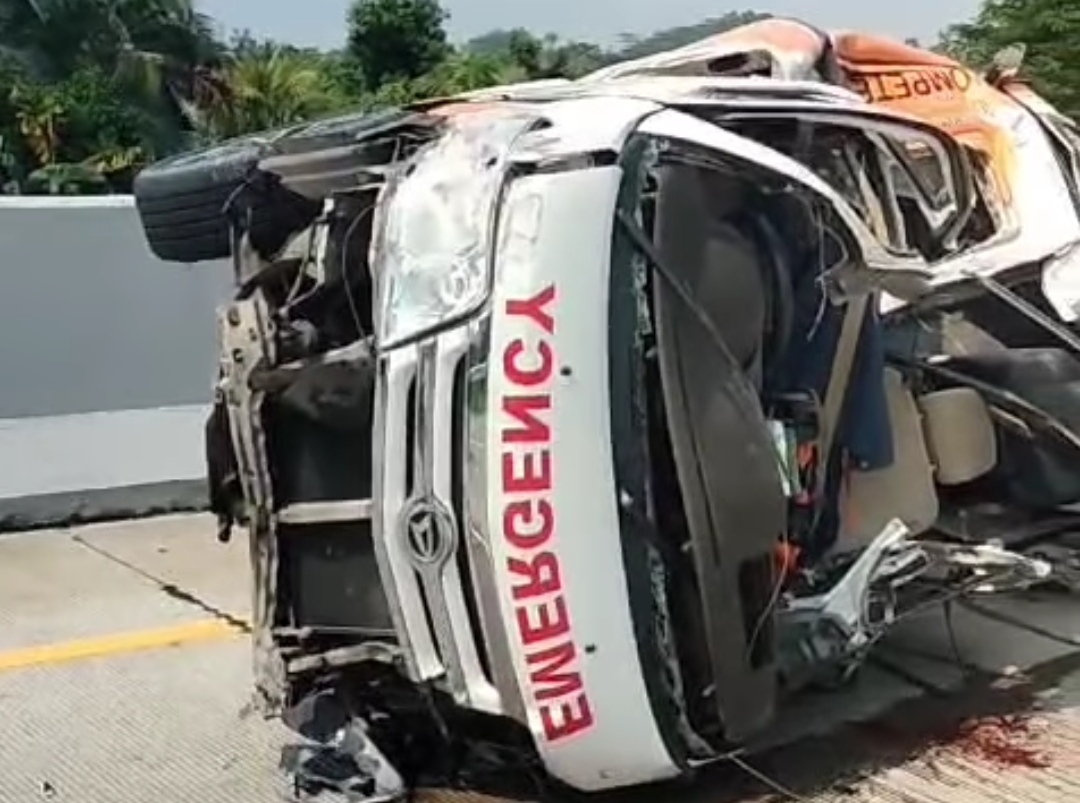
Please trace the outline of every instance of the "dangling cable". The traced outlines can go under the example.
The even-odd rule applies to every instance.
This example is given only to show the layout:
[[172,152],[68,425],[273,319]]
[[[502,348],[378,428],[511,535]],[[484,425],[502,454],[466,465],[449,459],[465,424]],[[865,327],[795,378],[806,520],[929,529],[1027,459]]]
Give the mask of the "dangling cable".
[[792,803],[808,803],[807,799],[781,783],[751,765],[736,752],[725,756],[725,760],[729,761],[745,773]]

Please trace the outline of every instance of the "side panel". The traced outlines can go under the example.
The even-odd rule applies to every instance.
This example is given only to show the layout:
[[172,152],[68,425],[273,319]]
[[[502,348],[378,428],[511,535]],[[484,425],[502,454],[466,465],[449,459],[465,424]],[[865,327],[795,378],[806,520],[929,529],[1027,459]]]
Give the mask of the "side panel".
[[501,605],[531,729],[550,773],[584,791],[669,778],[679,773],[659,734],[642,675],[621,555],[618,508],[610,433],[606,316],[613,214],[621,170],[609,167],[521,178],[511,186],[504,209],[493,299],[488,395],[489,427],[485,439],[490,486],[488,514],[491,555],[497,571]]

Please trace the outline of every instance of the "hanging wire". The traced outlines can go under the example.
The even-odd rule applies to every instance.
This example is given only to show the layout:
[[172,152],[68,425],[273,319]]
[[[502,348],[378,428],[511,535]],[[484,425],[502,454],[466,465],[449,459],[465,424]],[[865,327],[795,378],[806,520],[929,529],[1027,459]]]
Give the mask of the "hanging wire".
[[808,803],[807,799],[777,780],[760,770],[754,767],[741,757],[740,752],[734,752],[724,756],[724,760],[728,761],[748,775],[774,792],[792,803]]
[[780,543],[784,549],[783,553],[785,562],[784,569],[777,572],[773,590],[769,600],[755,624],[747,643],[746,659],[750,661],[757,646],[758,640],[765,631],[768,624],[779,607],[782,598],[786,580],[788,575],[786,562],[790,554],[786,548],[791,544],[785,532],[780,539]]

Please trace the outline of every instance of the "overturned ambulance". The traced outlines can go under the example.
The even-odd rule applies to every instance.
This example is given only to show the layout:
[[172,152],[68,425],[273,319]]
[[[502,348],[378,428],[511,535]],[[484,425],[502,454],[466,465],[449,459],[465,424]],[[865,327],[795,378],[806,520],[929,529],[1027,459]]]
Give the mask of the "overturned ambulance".
[[135,193],[150,246],[163,259],[185,263],[233,255],[237,296],[220,314],[221,375],[206,438],[212,498],[224,538],[241,522],[251,537],[257,682],[261,701],[305,737],[286,763],[297,794],[395,800],[420,783],[483,786],[498,774],[539,775],[583,791],[605,790],[676,777],[765,740],[790,701],[809,688],[829,687],[837,699],[876,643],[905,615],[962,595],[1008,591],[1054,579],[1053,539],[1076,526],[1080,491],[1080,344],[1069,323],[1077,314],[1075,247],[1080,238],[1076,137],[1072,126],[1007,74],[983,76],[937,56],[868,37],[824,34],[797,22],[776,21],[574,81],[503,87],[414,108],[321,121],[157,163],[139,177]]

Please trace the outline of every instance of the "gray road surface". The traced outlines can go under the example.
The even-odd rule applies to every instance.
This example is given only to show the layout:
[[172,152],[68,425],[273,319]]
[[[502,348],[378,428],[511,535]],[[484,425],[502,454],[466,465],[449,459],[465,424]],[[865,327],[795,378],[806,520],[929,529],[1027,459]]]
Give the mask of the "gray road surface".
[[[0,537],[0,802],[31,803],[46,800],[85,803],[267,803],[280,800],[275,765],[286,734],[248,713],[250,678],[247,643],[221,623],[221,616],[244,616],[248,603],[244,543],[218,546],[208,517],[192,516]],[[956,665],[942,616],[935,615],[900,634],[849,691],[805,701],[789,736],[804,736],[792,747],[752,758],[753,765],[803,800],[914,803],[1065,803],[1080,799],[1080,648],[1064,642],[1080,633],[1077,600],[1040,597],[994,604],[1060,637],[1055,640],[965,612],[956,612],[957,648],[979,678],[966,680]],[[634,794],[629,799],[721,803],[777,797],[742,769],[730,765],[708,774],[693,787]],[[172,633],[179,644],[157,647]]]

